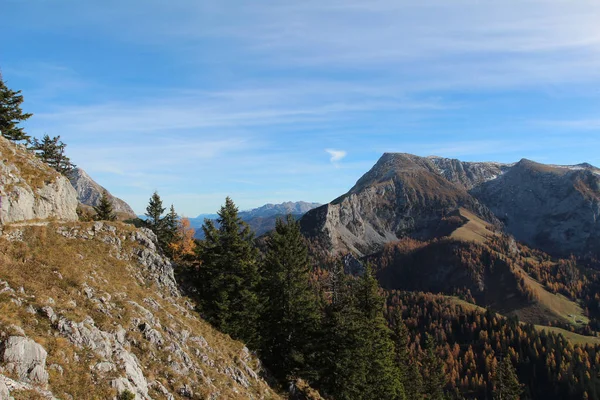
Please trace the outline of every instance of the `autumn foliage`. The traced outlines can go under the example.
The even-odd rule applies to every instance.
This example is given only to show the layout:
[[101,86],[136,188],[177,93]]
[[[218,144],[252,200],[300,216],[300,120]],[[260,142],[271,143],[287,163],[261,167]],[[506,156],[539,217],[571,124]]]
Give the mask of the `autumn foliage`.
[[172,257],[175,262],[178,262],[184,259],[195,255],[196,243],[194,238],[195,230],[191,225],[188,218],[181,218],[177,224],[177,230],[173,241],[169,244],[169,248]]

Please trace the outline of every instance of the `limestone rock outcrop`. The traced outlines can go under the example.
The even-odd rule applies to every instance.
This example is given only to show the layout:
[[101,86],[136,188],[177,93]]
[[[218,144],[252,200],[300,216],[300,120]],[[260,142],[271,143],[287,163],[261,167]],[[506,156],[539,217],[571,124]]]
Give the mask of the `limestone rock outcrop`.
[[96,182],[81,168],[76,168],[69,173],[69,179],[72,185],[75,189],[77,193],[77,197],[80,203],[89,206],[98,206],[104,191],[106,190],[108,194],[113,207],[113,211],[135,219],[136,215],[132,208],[124,201],[114,196],[107,190]]
[[14,144],[0,136],[0,194],[1,198],[0,217],[2,224],[38,219],[53,219],[63,221],[73,221],[78,219],[76,211],[78,203],[76,193],[67,178],[56,172],[39,160],[22,146]]

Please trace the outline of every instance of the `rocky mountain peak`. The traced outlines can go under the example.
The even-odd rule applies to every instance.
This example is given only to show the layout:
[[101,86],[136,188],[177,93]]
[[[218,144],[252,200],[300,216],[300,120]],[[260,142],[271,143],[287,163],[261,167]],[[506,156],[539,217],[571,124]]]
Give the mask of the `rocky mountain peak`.
[[89,206],[97,206],[99,203],[103,193],[106,190],[113,206],[113,210],[117,213],[130,218],[136,218],[136,215],[132,208],[124,201],[114,196],[107,190],[96,182],[81,168],[77,168],[70,172],[69,177],[70,182],[77,192],[77,197],[80,203]]

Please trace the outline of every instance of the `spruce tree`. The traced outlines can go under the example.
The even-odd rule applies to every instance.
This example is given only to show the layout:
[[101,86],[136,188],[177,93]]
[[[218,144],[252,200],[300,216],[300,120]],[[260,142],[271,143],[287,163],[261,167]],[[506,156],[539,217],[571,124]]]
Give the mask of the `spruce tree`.
[[307,247],[300,231],[299,224],[292,215],[288,215],[286,223],[278,217],[275,229],[269,238],[267,251],[262,270],[261,299],[263,303],[261,311],[261,358],[279,381],[301,377],[307,378],[311,373],[311,363],[314,356],[314,348],[315,334],[319,328],[319,313],[317,296],[310,284],[310,270]]
[[106,190],[103,190],[102,196],[98,205],[93,207],[96,213],[95,220],[102,221],[116,221],[116,216],[113,211],[113,207],[109,196]]
[[424,393],[427,399],[436,400],[442,400],[446,397],[444,395],[445,377],[442,363],[435,353],[436,344],[434,339],[431,335],[427,334],[425,344],[425,357],[423,361],[424,367],[426,371],[423,388]]
[[218,230],[211,221],[206,220],[203,228],[205,235],[205,239],[200,246],[199,255],[202,265],[199,271],[199,278],[202,300],[202,309],[208,320],[221,330],[229,334],[234,338],[243,340],[251,347],[257,348],[258,342],[258,334],[259,300],[257,292],[257,286],[259,282],[258,263],[258,252],[254,244],[254,235],[248,226],[238,215],[238,210],[233,201],[227,196],[225,204],[221,207],[217,221],[219,225]]
[[163,219],[161,236],[160,240],[165,247],[172,243],[176,240],[178,234],[179,222],[179,217],[175,210],[174,205],[171,205],[169,212]]
[[379,285],[374,275],[370,264],[366,264],[364,273],[357,283],[357,307],[361,314],[361,327],[363,342],[365,346],[360,355],[364,360],[366,367],[366,377],[365,388],[361,398],[366,400],[405,399],[404,390],[395,361],[394,343],[391,339],[391,332],[388,327],[383,311],[384,301],[379,292]]
[[424,388],[423,378],[420,371],[419,364],[417,360],[412,360],[409,364],[407,371],[407,376],[406,380],[405,391],[407,399],[413,400],[420,400],[424,398],[423,392]]
[[522,392],[522,387],[518,379],[516,371],[509,357],[507,355],[500,363],[494,377],[494,387],[493,400],[519,400]]
[[20,91],[14,91],[8,88],[0,74],[0,132],[4,138],[14,141],[21,141],[28,140],[29,136],[25,134],[22,127],[18,127],[18,124],[30,118],[33,115],[29,113],[23,113],[21,106],[23,99]]
[[402,383],[407,398],[412,399],[411,393],[408,388],[414,385],[411,380],[415,378],[409,376],[410,358],[408,346],[409,342],[409,334],[408,329],[404,323],[400,307],[394,307],[391,317],[392,337],[394,344],[394,360],[396,367],[399,381]]
[[351,281],[344,273],[342,262],[338,261],[333,265],[329,274],[329,302],[325,308],[322,335],[320,342],[319,363],[319,376],[318,387],[326,395],[336,399],[346,400],[361,399],[365,391],[367,375],[367,367],[364,352],[366,338],[363,337],[361,314],[357,308]]
[[151,197],[147,206],[145,215],[147,218],[146,222],[149,227],[157,236],[161,228],[162,228],[163,222],[161,217],[165,210],[162,204],[162,201],[156,190]]

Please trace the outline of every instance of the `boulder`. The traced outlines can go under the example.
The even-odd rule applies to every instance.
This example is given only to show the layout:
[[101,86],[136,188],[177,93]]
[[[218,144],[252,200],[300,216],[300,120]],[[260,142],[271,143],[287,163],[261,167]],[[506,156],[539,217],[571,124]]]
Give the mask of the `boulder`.
[[0,344],[0,358],[5,364],[7,370],[16,374],[19,378],[19,380],[33,382],[31,383],[46,384],[48,381],[48,374],[45,368],[47,353],[43,347],[31,339],[25,337],[11,336]]

